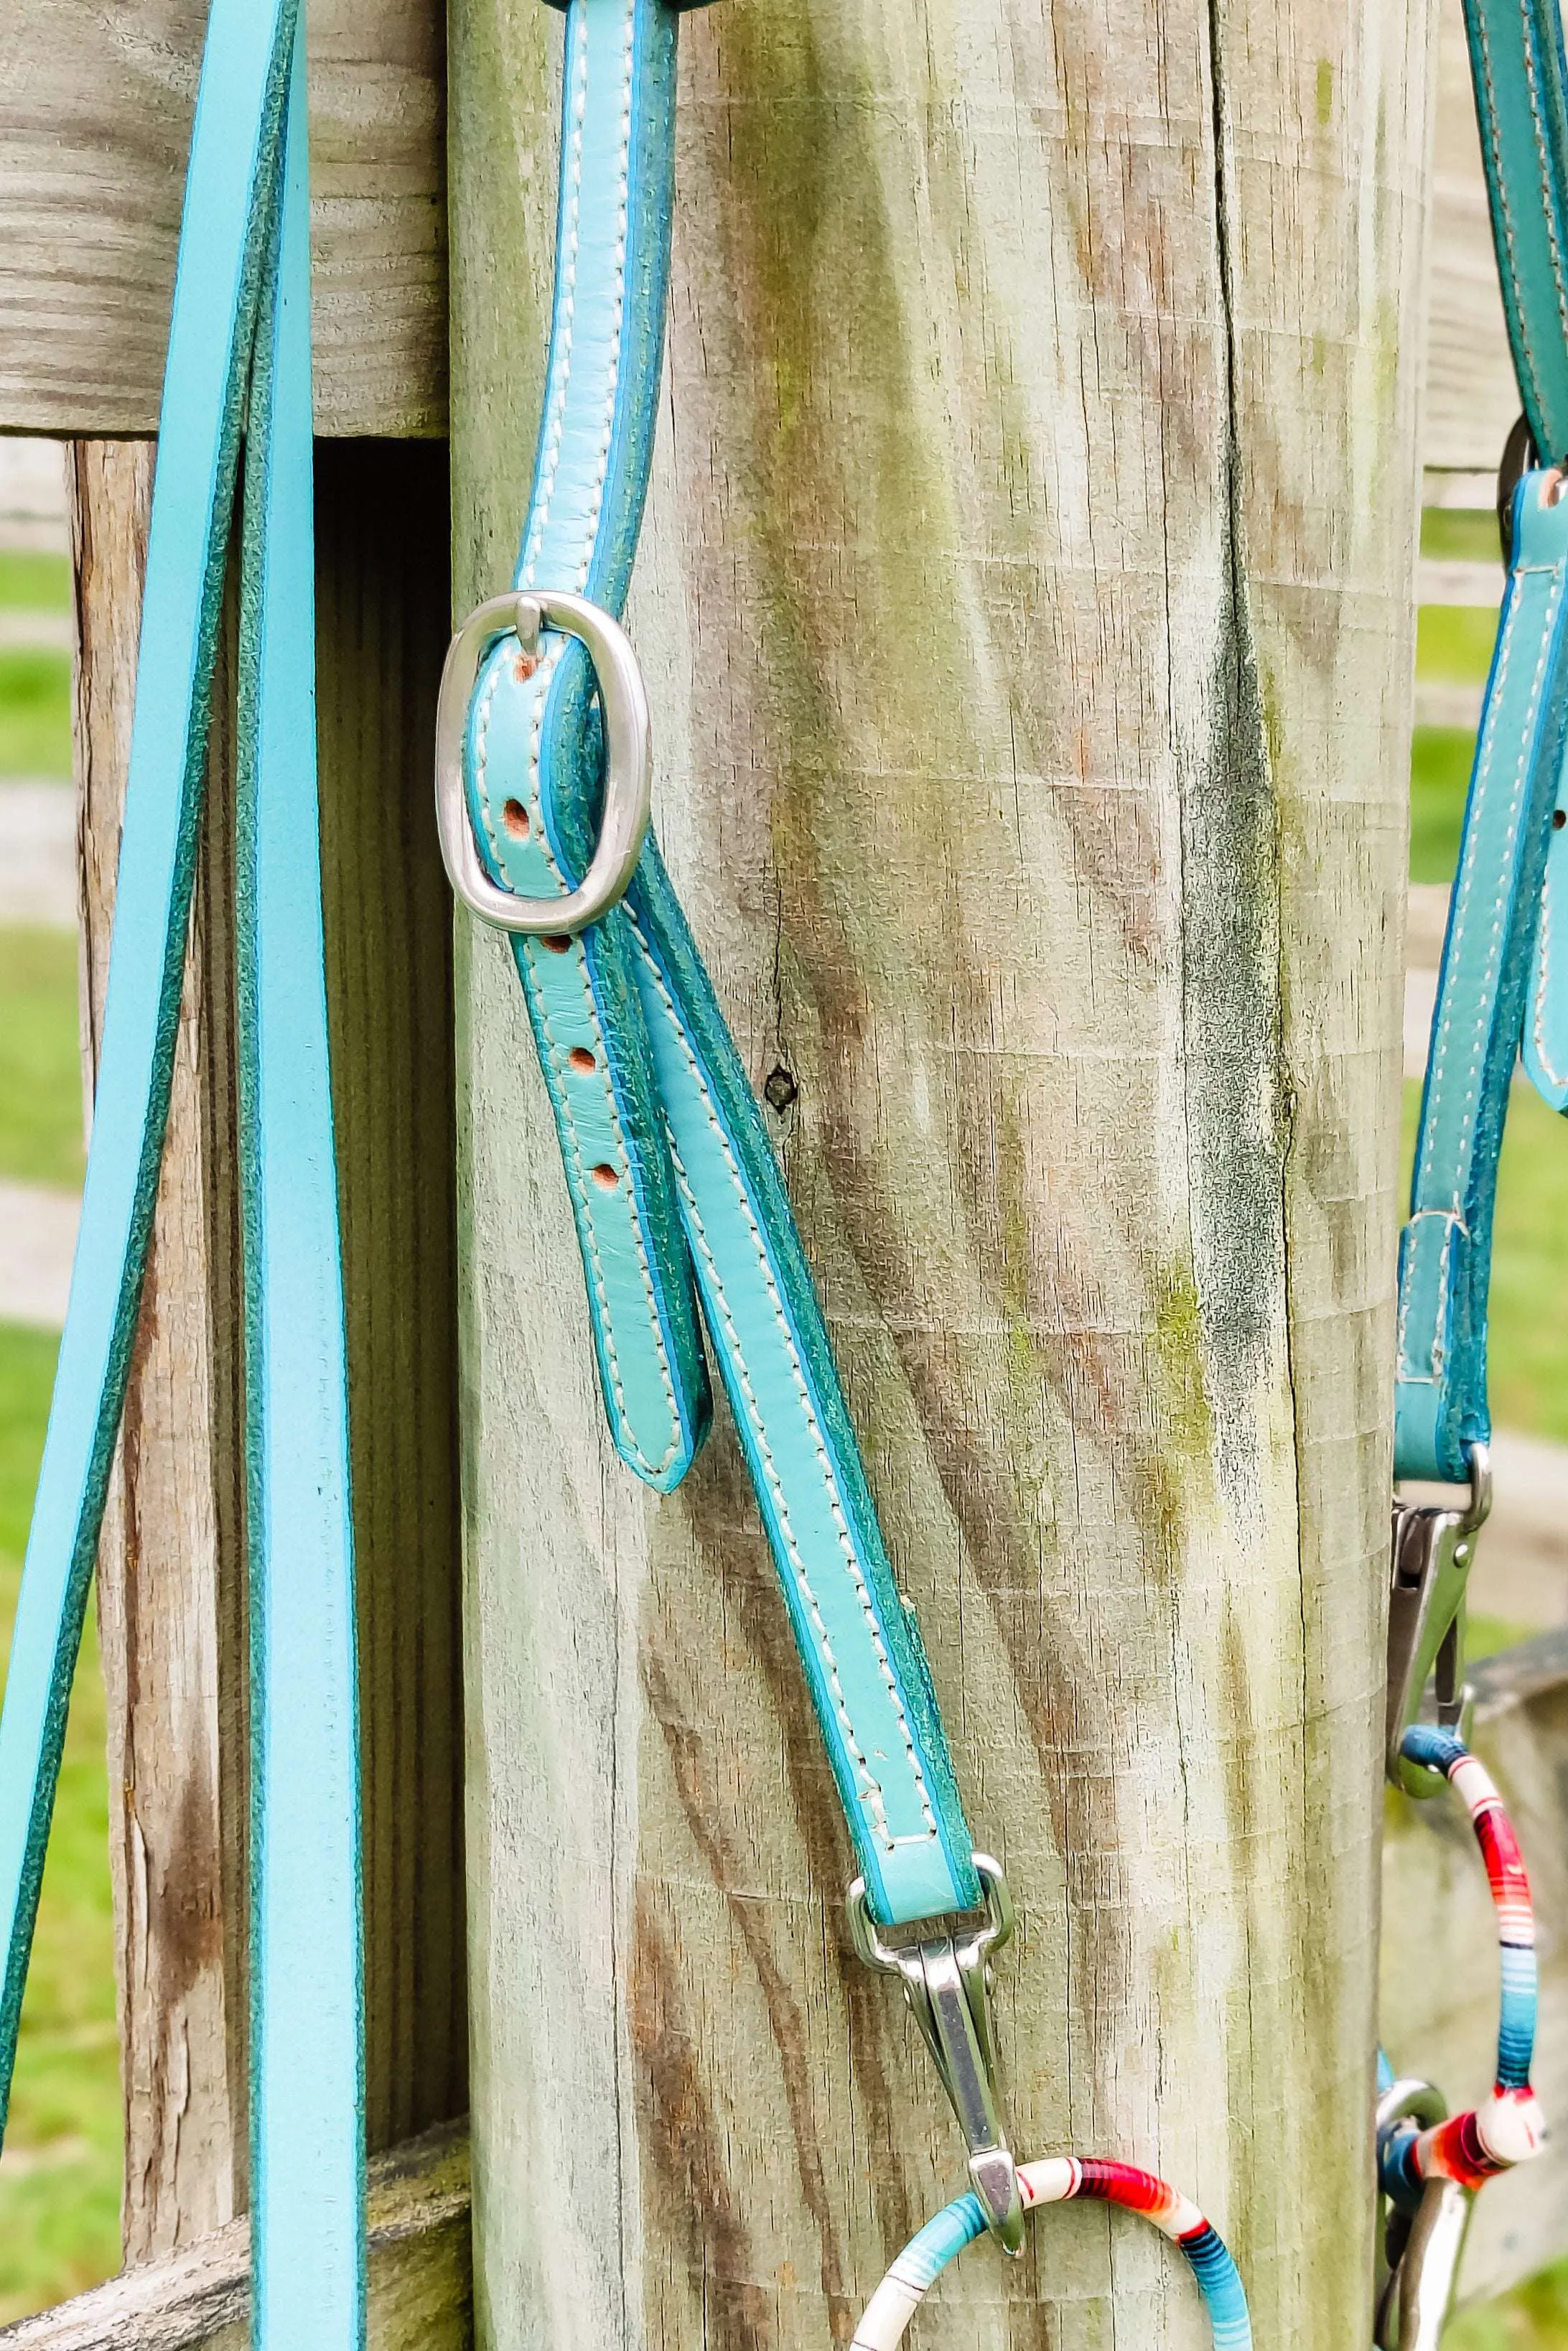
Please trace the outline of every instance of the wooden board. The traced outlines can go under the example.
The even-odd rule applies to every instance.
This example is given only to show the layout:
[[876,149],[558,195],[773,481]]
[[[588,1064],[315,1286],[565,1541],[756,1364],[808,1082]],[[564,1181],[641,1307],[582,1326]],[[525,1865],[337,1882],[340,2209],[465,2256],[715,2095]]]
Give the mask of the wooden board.
[[[242,1399],[235,1342],[241,1313],[232,986],[233,795],[230,727],[235,653],[232,602],[220,653],[207,798],[164,1165],[122,1440],[114,1463],[96,1589],[109,1716],[111,1865],[127,2146],[121,2233],[128,2260],[142,2260],[225,2224],[245,2203],[244,1972],[246,1854]],[[76,444],[68,453],[77,594],[76,745],[82,867],[84,1061],[89,1088],[101,1036],[154,451],[147,444]]]
[[[428,741],[445,626],[448,524],[444,450],[433,444],[369,442],[318,445],[319,699],[329,998],[343,1217],[364,1756],[368,2130],[374,2149],[464,2111],[466,2073],[458,1667],[453,1061],[449,905],[429,814]],[[98,1584],[111,1729],[111,1823],[128,2132],[124,2231],[127,2257],[139,2262],[205,2236],[245,2206],[245,1690],[238,1234],[235,1194],[229,742],[222,669],[204,850],[155,1242]],[[148,449],[84,444],[72,453],[79,642],[77,691],[88,942],[85,1031],[90,1050],[100,1024],[151,476]]]
[[[0,430],[114,437],[155,431],[186,158],[207,6],[204,0],[28,0],[0,11]],[[445,412],[443,14],[438,0],[309,0],[316,423],[323,434],[439,434]]]
[[[1337,2351],[1368,2334],[1374,1953],[1419,303],[1424,252],[1428,16],[1415,0],[1018,9],[1009,0],[729,0],[684,26],[675,286],[655,479],[630,622],[651,684],[662,837],[756,1086],[781,1065],[799,1091],[773,1123],[901,1577],[920,1614],[976,1833],[1004,1857],[1024,1922],[998,1981],[1006,2092],[1021,2147],[1128,2155],[1181,2179],[1237,2243],[1262,2343]],[[651,1501],[603,1439],[569,1209],[543,1092],[505,946],[465,925],[462,954],[467,1634],[478,2312],[493,2351],[551,2343],[815,2346],[845,2333],[889,2256],[964,2177],[954,2129],[897,1995],[849,1959],[840,1904],[851,1864],[728,1421],[679,1496]],[[545,344],[559,26],[491,0],[453,7],[454,464],[459,609],[505,580],[523,510]],[[1207,2341],[1181,2265],[1137,2222],[1080,2210],[1050,2217],[1013,2273],[977,2252],[921,2322],[925,2345]]]
[[[107,13],[91,0],[28,0],[0,17],[0,430],[137,435],[155,428],[183,174],[205,8],[203,0],[136,0]],[[446,412],[446,311],[442,12],[435,0],[310,0],[318,426],[325,434],[442,432]],[[1518,406],[1495,278],[1458,0],[1442,0],[1429,291],[1423,332],[1427,376],[1422,455],[1430,467],[1492,470]]]
[[[369,2185],[369,2351],[468,2351],[473,2342],[467,2142],[462,2132],[449,2129],[430,2134],[372,2162]],[[241,2218],[176,2253],[155,2260],[46,2313],[0,2331],[3,2351],[246,2351],[249,2342],[248,2224]]]

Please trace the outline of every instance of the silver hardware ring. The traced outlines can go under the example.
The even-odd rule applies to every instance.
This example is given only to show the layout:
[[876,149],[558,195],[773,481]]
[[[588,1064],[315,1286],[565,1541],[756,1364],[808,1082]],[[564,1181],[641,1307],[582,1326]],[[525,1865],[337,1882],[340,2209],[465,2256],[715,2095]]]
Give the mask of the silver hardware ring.
[[[901,1975],[900,1950],[910,1949],[921,1931],[938,1923],[934,1920],[919,1921],[903,1944],[891,1948],[883,1938],[871,1914],[865,1879],[858,1876],[846,1892],[846,1908],[852,1945],[857,1956],[868,1968]],[[1000,1865],[993,1857],[977,1851],[971,1856],[981,1885],[988,1923],[971,1938],[980,1957],[988,1960],[1012,1938],[1015,1922],[1014,1906]]]
[[[454,636],[444,664],[435,726],[435,794],[438,833],[444,862],[455,894],[482,920],[506,932],[531,935],[574,935],[601,918],[621,901],[635,871],[649,828],[652,799],[651,723],[645,690],[635,653],[616,620],[585,598],[564,591],[515,591],[481,602]],[[497,636],[514,631],[526,653],[537,653],[541,628],[572,635],[586,646],[595,675],[608,753],[600,836],[586,872],[578,887],[559,897],[530,899],[492,882],[479,857],[466,800],[462,765],[470,700],[486,645]]]

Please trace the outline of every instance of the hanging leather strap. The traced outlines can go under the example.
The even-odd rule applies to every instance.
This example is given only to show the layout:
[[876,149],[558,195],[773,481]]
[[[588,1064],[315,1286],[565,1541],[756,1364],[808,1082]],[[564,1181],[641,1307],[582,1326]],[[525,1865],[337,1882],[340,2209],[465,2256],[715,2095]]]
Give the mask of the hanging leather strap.
[[[1490,1434],[1486,1350],[1491,1223],[1509,1087],[1518,1057],[1542,1095],[1557,1110],[1568,1109],[1568,872],[1560,834],[1568,813],[1562,777],[1568,674],[1563,648],[1564,523],[1555,473],[1528,470],[1502,512],[1512,517],[1510,573],[1482,715],[1440,975],[1418,1134],[1410,1217],[1401,1239],[1395,1467],[1396,1478],[1471,1481]],[[1558,0],[1464,0],[1473,82],[1501,292],[1530,439],[1535,451],[1568,455],[1568,121]]]
[[308,228],[303,35],[298,0],[214,0],[193,131],[161,424],[105,1023],[78,1249],[0,1723],[0,1886],[6,1961],[0,2011],[0,2111],[7,2095],[68,1698],[134,1339],[165,1129],[201,804],[214,658],[241,434],[248,406],[242,583],[237,878],[240,1135],[245,1243],[252,1726],[251,2092],[255,2342],[271,2351],[353,2351],[364,2335],[361,2055],[356,1691],[340,1260],[328,1059],[315,768]]
[[[1568,459],[1568,102],[1559,0],[1466,0],[1466,19],[1478,119],[1503,304],[1530,442],[1543,461]],[[1521,1046],[1526,1073],[1548,1103],[1560,1113],[1568,1111],[1568,786],[1559,783],[1557,831],[1549,845]]]
[[[655,845],[650,841],[624,903],[584,930],[512,941],[570,1181],[608,1423],[618,1450],[645,1481],[664,1491],[685,1476],[709,1420],[697,1309],[735,1416],[873,1911],[886,1925],[979,1907],[982,1891],[921,1644],[893,1576],[800,1240],[749,1083]],[[660,375],[669,256],[676,13],[665,0],[572,0],[565,28],[563,128],[555,306],[536,473],[515,581],[520,590],[566,590],[618,616],[624,601],[646,488]],[[465,774],[475,835],[492,879],[524,898],[560,897],[582,879],[599,826],[603,747],[589,658],[575,637],[546,632],[536,655],[501,635],[483,663],[468,711]]]
[[1395,1468],[1396,1479],[1468,1480],[1472,1449],[1490,1437],[1486,1386],[1486,1332],[1492,1216],[1508,1091],[1518,1054],[1550,831],[1568,717],[1568,644],[1564,624],[1568,552],[1568,505],[1558,503],[1559,475],[1527,473],[1515,498],[1513,556],[1482,716],[1441,967],[1416,1156],[1410,1218],[1402,1236],[1399,1278]]
[[1502,298],[1520,392],[1535,447],[1549,461],[1568,457],[1568,120],[1558,0],[1464,0],[1475,99]]
[[316,751],[310,277],[303,8],[293,48],[282,177],[249,405],[242,552],[236,869],[239,1134],[245,1249],[251,1732],[250,1876],[253,2341],[266,2351],[353,2351],[365,2335],[364,2121],[358,1687],[341,1254],[328,1040]]

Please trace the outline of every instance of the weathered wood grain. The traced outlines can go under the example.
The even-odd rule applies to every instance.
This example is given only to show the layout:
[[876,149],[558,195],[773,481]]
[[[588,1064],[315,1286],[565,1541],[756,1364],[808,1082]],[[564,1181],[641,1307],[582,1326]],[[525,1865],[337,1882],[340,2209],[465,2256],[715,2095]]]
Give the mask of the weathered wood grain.
[[[375,2149],[462,2111],[466,2104],[461,1818],[453,1063],[449,910],[429,816],[428,743],[445,623],[448,532],[444,450],[429,444],[371,442],[318,444],[318,653],[328,976],[349,1325],[364,1767],[368,2130]],[[230,972],[232,876],[225,680],[221,676],[213,773],[156,1239],[99,1582],[111,1728],[111,1820],[127,2108],[126,2255],[138,2262],[209,2234],[245,2205],[245,1756],[238,1228],[235,1210]],[[78,620],[78,737],[83,794],[89,1050],[99,1031],[134,664],[152,451],[89,444],[73,452]]]
[[[1568,2144],[1560,2119],[1568,2114],[1568,1633],[1558,1631],[1479,1666],[1471,1674],[1478,1696],[1474,1743],[1504,1793],[1523,1847],[1536,1907],[1542,1998],[1534,2079],[1553,2132],[1537,2160],[1490,2183],[1479,2200],[1468,2243],[1460,2292],[1469,2302],[1500,2293],[1563,2255],[1568,2236]],[[1382,2011],[1384,2038],[1397,2070],[1435,2080],[1454,2110],[1477,2103],[1491,2082],[1496,2053],[1498,1964],[1495,1917],[1471,1828],[1458,1800],[1439,1797],[1423,1804],[1390,1793],[1385,1842]]]
[[[369,2210],[370,2351],[467,2351],[473,2341],[469,2234],[468,2150],[465,2134],[447,2126],[380,2158],[371,2167]],[[249,2224],[243,2217],[178,2252],[150,2262],[47,2313],[0,2331],[4,2351],[245,2351],[247,2344]]]
[[[127,2146],[122,2222],[126,2258],[140,2261],[224,2225],[245,2203],[244,1963],[246,1855],[242,1411],[235,1343],[242,1308],[234,1118],[232,768],[227,716],[233,686],[233,632],[226,631],[165,1159],[132,1376],[100,1550],[97,1597],[108,1703],[111,1843]],[[102,1026],[153,456],[150,444],[78,443],[68,452],[78,631],[75,726],[82,865],[84,1061],[89,1086]]]
[[[1132,2155],[1186,2183],[1239,2248],[1262,2341],[1334,2349],[1367,2335],[1381,1596],[1385,1564],[1399,967],[1429,29],[1406,0],[946,8],[933,0],[730,0],[685,26],[674,308],[654,487],[631,618],[653,697],[661,833],[756,1083],[782,1064],[800,1089],[776,1130],[900,1574],[920,1613],[976,1833],[1004,1857],[1024,1920],[998,1986],[1007,2088],[1020,2146]],[[850,1865],[732,1432],[722,1424],[684,1494],[657,1505],[637,1491],[601,1437],[568,1201],[505,947],[464,927],[460,937],[470,1863],[479,2335],[485,2345],[816,2346],[847,2329],[890,2254],[963,2174],[929,2064],[896,2000],[848,1959],[838,1907]],[[458,609],[504,584],[523,507],[544,355],[558,29],[549,14],[460,0],[452,11],[455,484]],[[1138,2225],[1080,2210],[1051,2217],[1015,2273],[976,2253],[922,2321],[926,2344],[1203,2342],[1189,2283]]]
[[[89,0],[30,0],[0,21],[0,430],[142,434],[155,428],[183,171],[204,14],[203,0],[141,0],[107,16]],[[438,434],[446,414],[445,287],[441,12],[427,0],[311,0],[318,428],[326,433]],[[1492,262],[1458,0],[1443,0],[1423,447],[1432,467],[1492,467],[1517,407]]]
[[[94,0],[28,0],[0,12],[0,429],[112,437],[155,431],[186,159],[207,0],[126,0],[108,10]],[[445,369],[443,23],[437,0],[311,0],[309,17],[317,429],[328,434],[432,434],[444,429]]]

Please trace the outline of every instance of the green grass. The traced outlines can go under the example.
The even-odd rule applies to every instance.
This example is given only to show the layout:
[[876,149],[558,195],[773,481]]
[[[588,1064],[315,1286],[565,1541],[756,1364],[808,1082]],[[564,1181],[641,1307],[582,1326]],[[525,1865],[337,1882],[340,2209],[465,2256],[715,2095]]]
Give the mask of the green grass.
[[1494,1237],[1490,1348],[1492,1415],[1499,1424],[1568,1443],[1568,1365],[1564,1360],[1568,1324],[1568,1230],[1562,1213],[1568,1185],[1568,1125],[1527,1085],[1516,1084],[1511,1092],[1500,1173]]
[[[1410,879],[1417,883],[1448,883],[1454,872],[1474,749],[1474,733],[1468,729],[1416,726],[1412,742],[1411,783]],[[1497,611],[1484,607],[1423,606],[1417,615],[1416,676],[1425,683],[1470,684],[1484,682],[1490,667],[1497,629]],[[1496,525],[1487,516],[1428,513],[1423,518],[1423,553],[1471,557],[1480,551],[1496,558]],[[1482,525],[1490,529],[1490,549],[1481,549]]]
[[[0,2167],[0,2324],[46,2306],[118,2268],[120,2111],[114,2018],[104,1699],[91,1612],[73,1701],[22,2030],[5,2160]],[[1560,1211],[1568,1183],[1568,1130],[1530,1091],[1514,1089],[1500,1191],[1492,1298],[1493,1410],[1503,1424],[1568,1441],[1568,1223]],[[69,937],[0,930],[0,1172],[38,1182],[73,1184],[80,1176],[80,1116],[76,1040],[76,949]],[[0,1640],[7,1642],[52,1377],[54,1341],[0,1325]],[[0,774],[69,773],[69,663],[59,655],[0,653]],[[1412,751],[1411,876],[1422,882],[1451,879],[1471,755],[1471,737],[1460,730],[1418,729]],[[1465,2314],[1445,2335],[1445,2351],[1551,2351],[1568,2343],[1568,2261],[1502,2300]],[[1417,663],[1422,678],[1459,682],[1486,675],[1496,622],[1491,611],[1429,608],[1419,616]],[[0,554],[0,606],[59,610],[68,602],[68,574],[61,558]],[[1491,516],[1429,513],[1423,518],[1422,552],[1448,559],[1494,560],[1497,537]],[[1486,1618],[1471,1620],[1476,1654],[1510,1645],[1530,1629]],[[1406,1088],[1406,1152],[1410,1146],[1419,1088]]]
[[1539,1625],[1526,1624],[1470,1611],[1467,1615],[1466,1655],[1472,1662],[1507,1650],[1534,1639],[1542,1629]]
[[1424,510],[1421,520],[1420,549],[1421,556],[1438,560],[1480,561],[1500,567],[1500,547],[1498,519],[1492,510],[1433,509]]
[[1443,2333],[1443,2351],[1559,2351],[1568,2341],[1568,2259],[1554,2264],[1513,2293],[1460,2314]]
[[1409,876],[1414,883],[1450,883],[1456,865],[1474,749],[1474,736],[1466,729],[1417,726],[1413,734],[1411,759]]
[[[121,2128],[107,1849],[108,1820],[104,1698],[94,1622],[90,1609],[75,1687],[21,2029],[5,2159],[0,2164],[0,2323],[44,2308],[118,2269]],[[0,1325],[0,1633],[8,1643],[57,1349],[53,1338]]]
[[80,1182],[83,1169],[82,1106],[78,1036],[76,940],[69,934],[50,930],[0,927],[0,1176],[74,1189]]
[[[105,1704],[94,1620],[90,1609],[75,1686],[22,2022],[4,2159],[0,2161],[0,2324],[55,2304],[118,2269],[122,2144],[109,1871]],[[0,928],[0,1175],[69,1187],[81,1176],[81,1096],[77,1042],[77,946],[69,934]],[[0,1324],[0,1648],[8,1646],[54,1369],[55,1339]],[[69,662],[61,655],[0,653],[0,774],[69,775]],[[57,610],[69,596],[66,565],[54,556],[0,554],[0,605]]]
[[34,651],[0,652],[0,775],[68,778],[71,768],[70,664],[68,654]]
[[35,611],[68,611],[71,600],[69,562],[66,557],[50,553],[0,549],[0,607]]
[[1419,680],[1436,683],[1482,683],[1489,672],[1498,630],[1498,611],[1491,606],[1424,605],[1417,612],[1416,675]]

